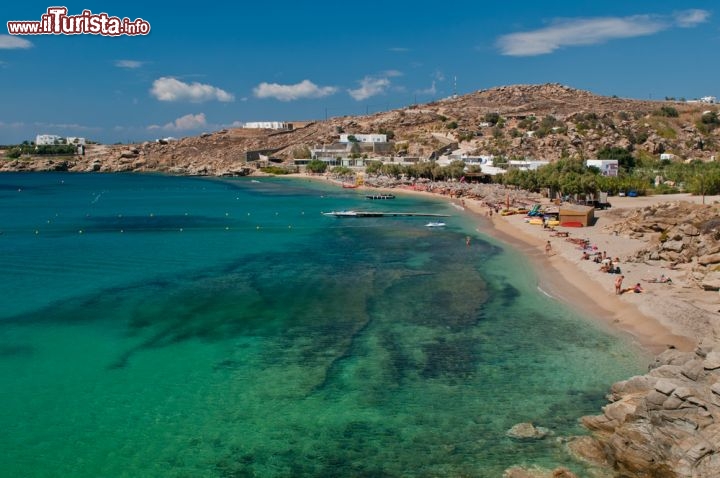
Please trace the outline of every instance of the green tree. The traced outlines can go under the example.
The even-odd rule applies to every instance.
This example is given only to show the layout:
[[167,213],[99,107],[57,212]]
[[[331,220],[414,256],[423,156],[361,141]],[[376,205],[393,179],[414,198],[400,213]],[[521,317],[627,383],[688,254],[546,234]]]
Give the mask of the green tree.
[[307,170],[313,173],[324,173],[327,169],[327,163],[317,159],[312,159],[307,165]]
[[336,166],[332,168],[330,172],[338,176],[354,176],[355,174],[350,168],[343,166]]
[[658,110],[652,113],[658,116],[671,117],[678,117],[679,115],[677,109],[671,106],[664,105],[666,106],[663,106]]
[[486,113],[484,116],[484,121],[488,123],[493,126],[497,125],[500,121],[501,118],[499,113],[495,112],[491,112],[493,113]]
[[376,174],[380,173],[383,165],[382,162],[378,161],[368,161],[365,168],[367,174]]
[[[388,142],[394,139],[395,138],[395,134],[393,130],[387,129],[386,129],[382,127],[378,130],[380,134],[385,134],[387,138]],[[402,110],[401,113],[403,113]]]

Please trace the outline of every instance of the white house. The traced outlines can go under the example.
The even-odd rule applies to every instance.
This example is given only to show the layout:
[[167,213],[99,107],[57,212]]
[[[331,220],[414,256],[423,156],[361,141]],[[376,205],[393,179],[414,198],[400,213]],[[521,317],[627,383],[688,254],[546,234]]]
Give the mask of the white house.
[[340,143],[347,143],[351,142],[348,137],[354,137],[357,142],[366,143],[387,143],[387,134],[340,134]]
[[675,159],[676,156],[674,154],[670,153],[664,153],[660,154],[660,160],[671,160]]
[[270,122],[247,122],[243,124],[243,128],[260,129],[264,129],[285,130],[290,128],[287,122],[268,121]]
[[596,167],[600,170],[601,174],[605,176],[617,177],[619,167],[618,160],[595,159],[586,160],[586,166],[589,167],[591,166]]
[[522,170],[533,171],[543,166],[550,164],[550,161],[534,160],[509,160],[508,163],[508,169],[517,169]]
[[470,155],[461,149],[454,151],[450,154],[441,156],[438,161],[439,165],[441,160],[448,164],[449,164],[453,161],[463,161],[467,165],[487,165],[492,166],[494,161],[494,155]]
[[63,140],[62,136],[56,135],[52,135],[45,134],[41,135],[36,135],[35,145],[50,145],[61,144]]
[[716,104],[718,99],[714,96],[706,96],[698,99],[687,100],[686,102],[689,103],[697,103],[712,104]]
[[82,137],[67,137],[66,140],[67,144],[84,145],[86,144],[86,139]]

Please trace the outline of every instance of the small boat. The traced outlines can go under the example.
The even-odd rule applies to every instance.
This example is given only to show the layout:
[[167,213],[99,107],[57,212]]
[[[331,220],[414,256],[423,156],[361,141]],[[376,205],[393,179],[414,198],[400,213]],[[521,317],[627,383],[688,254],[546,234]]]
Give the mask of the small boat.
[[433,228],[442,227],[446,226],[446,223],[442,222],[429,222],[424,226]]
[[383,200],[395,199],[395,196],[392,194],[373,194],[372,195],[368,195],[364,196],[368,199],[377,200]]

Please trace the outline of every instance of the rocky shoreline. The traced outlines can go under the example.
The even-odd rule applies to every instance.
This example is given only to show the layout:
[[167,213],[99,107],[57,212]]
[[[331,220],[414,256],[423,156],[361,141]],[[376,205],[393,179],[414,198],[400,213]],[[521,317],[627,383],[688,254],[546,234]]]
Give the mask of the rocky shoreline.
[[619,476],[701,478],[717,477],[720,473],[720,346],[699,346],[693,353],[669,349],[658,356],[646,375],[634,377],[614,384],[608,397],[611,403],[603,408],[603,415],[583,417],[582,422],[593,434],[593,442],[586,442],[586,448],[599,447]]

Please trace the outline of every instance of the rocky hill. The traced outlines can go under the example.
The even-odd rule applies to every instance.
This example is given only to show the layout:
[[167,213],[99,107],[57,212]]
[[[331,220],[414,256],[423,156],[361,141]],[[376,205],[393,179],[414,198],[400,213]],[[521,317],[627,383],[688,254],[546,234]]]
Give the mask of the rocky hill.
[[612,146],[632,148],[636,156],[657,157],[661,153],[672,153],[680,160],[691,158],[709,159],[717,154],[720,132],[714,121],[702,121],[707,110],[716,113],[720,108],[716,105],[668,101],[645,101],[601,96],[557,84],[506,86],[484,90],[450,99],[364,116],[340,117],[309,123],[288,132],[230,129],[162,144],[157,142],[126,146],[97,146],[90,148],[86,157],[63,160],[40,158],[26,158],[0,163],[0,170],[146,171],[155,171],[179,174],[247,174],[257,169],[257,152],[266,153],[291,164],[296,150],[336,141],[341,132],[352,134],[386,132],[393,137],[395,151],[404,156],[426,157],[449,142],[457,142],[464,151],[473,154],[491,154],[513,159],[538,159],[555,160],[561,157],[594,158],[601,149]]

